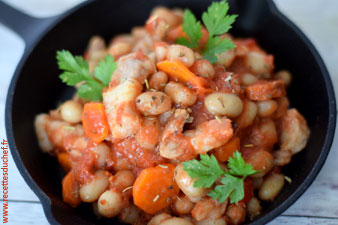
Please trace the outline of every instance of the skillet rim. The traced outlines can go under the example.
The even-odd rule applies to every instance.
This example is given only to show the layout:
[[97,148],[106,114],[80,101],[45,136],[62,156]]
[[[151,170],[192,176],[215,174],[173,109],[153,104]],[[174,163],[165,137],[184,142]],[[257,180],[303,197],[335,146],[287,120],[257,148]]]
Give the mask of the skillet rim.
[[[333,85],[328,71],[320,55],[313,45],[303,32],[283,14],[281,13],[273,2],[270,0],[268,1],[269,9],[269,13],[273,14],[279,20],[295,32],[298,37],[309,50],[317,63],[325,83],[325,87],[328,98],[329,119],[324,142],[319,155],[312,169],[308,174],[303,183],[302,183],[296,188],[295,192],[289,195],[288,198],[270,212],[260,218],[254,220],[249,224],[254,225],[265,224],[278,216],[293,204],[305,191],[312,183],[319,173],[324,164],[332,145],[335,132],[336,122],[336,103]],[[13,97],[17,82],[21,74],[21,70],[25,64],[27,59],[33,51],[42,38],[58,24],[69,16],[79,10],[79,9],[95,2],[94,0],[88,0],[71,9],[54,20],[37,38],[33,44],[25,48],[24,54],[20,60],[11,81],[9,86],[6,100],[5,117],[6,134],[13,159],[21,175],[28,185],[39,198],[43,207],[46,216],[49,222],[53,224],[59,224],[53,214],[51,209],[52,205],[51,199],[42,191],[26,169],[22,161],[14,139],[14,133],[12,125],[12,111]]]

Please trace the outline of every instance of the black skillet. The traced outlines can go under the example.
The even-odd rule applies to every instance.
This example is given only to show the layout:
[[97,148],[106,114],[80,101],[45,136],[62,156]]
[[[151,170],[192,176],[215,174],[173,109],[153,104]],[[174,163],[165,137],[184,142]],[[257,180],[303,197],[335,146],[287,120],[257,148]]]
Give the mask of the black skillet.
[[[70,96],[71,90],[62,84],[58,76],[59,72],[56,65],[55,54],[57,50],[66,49],[75,54],[82,54],[90,37],[96,34],[103,36],[107,40],[116,34],[129,32],[132,27],[138,25],[143,25],[153,7],[161,4],[170,7],[180,7],[192,9],[196,15],[200,15],[212,1],[206,0],[102,0],[86,2],[57,17],[45,19],[36,19],[19,12],[0,1],[0,21],[14,30],[25,40],[26,46],[24,54],[16,70],[9,88],[6,105],[6,129],[12,155],[24,179],[41,201],[48,221],[53,224],[121,224],[117,220],[97,219],[88,203],[74,209],[62,202],[61,191],[61,180],[63,175],[55,159],[41,152],[37,144],[33,126],[33,122],[35,115],[53,108],[64,99]],[[293,158],[292,163],[283,169],[284,173],[292,179],[292,184],[287,184],[281,193],[272,203],[264,204],[264,211],[253,221],[247,221],[247,224],[265,224],[280,214],[299,198],[316,177],[324,163],[331,146],[334,134],[336,121],[336,106],[334,93],[331,81],[325,65],[316,50],[302,32],[284,16],[277,9],[271,0],[230,0],[231,12],[240,15],[231,32],[236,36],[256,38],[261,46],[269,52],[275,55],[276,69],[289,69],[294,74],[292,85],[288,88],[288,93],[292,106],[297,108],[306,118],[311,130],[311,137],[305,150]]]

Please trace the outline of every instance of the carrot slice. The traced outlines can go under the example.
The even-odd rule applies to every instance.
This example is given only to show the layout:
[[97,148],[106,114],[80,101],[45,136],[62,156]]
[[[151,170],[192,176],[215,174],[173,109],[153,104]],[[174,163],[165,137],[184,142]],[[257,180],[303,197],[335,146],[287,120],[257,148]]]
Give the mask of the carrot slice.
[[57,159],[62,168],[65,172],[69,172],[70,171],[72,166],[71,167],[71,162],[68,154],[64,152],[57,154]]
[[143,170],[138,177],[135,182],[133,188],[133,194],[134,204],[140,208],[144,211],[149,214],[154,214],[160,210],[172,204],[174,197],[179,194],[179,189],[174,179],[174,175],[175,165],[171,164],[164,164],[155,167],[151,167]]
[[206,83],[205,79],[202,78],[197,76],[193,73],[182,63],[178,61],[173,61],[165,60],[158,63],[157,64],[157,68],[162,71],[163,71],[168,74],[171,78],[176,79],[180,81],[185,84],[187,84],[196,90],[198,94],[207,92],[208,89],[205,88]]
[[233,137],[231,140],[222,146],[218,148],[215,149],[214,154],[217,159],[222,162],[226,162],[229,158],[233,156],[233,153],[240,149],[240,139],[237,137]]
[[103,104],[101,103],[92,102],[90,103],[86,103],[84,107],[84,110],[82,116],[82,121],[85,133],[86,136],[90,138],[93,142],[97,144],[103,141],[108,135],[108,130],[109,130],[107,121]]
[[78,185],[75,180],[74,176],[73,171],[71,171],[63,178],[62,183],[62,191],[63,201],[70,205],[70,206],[75,207],[81,203],[81,200],[79,196],[78,189],[79,188]]

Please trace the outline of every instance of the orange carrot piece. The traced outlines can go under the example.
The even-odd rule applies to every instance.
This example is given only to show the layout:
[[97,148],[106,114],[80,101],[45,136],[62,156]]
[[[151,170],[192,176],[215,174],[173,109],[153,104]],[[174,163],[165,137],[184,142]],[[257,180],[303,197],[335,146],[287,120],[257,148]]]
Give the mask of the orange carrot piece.
[[79,189],[78,185],[75,180],[74,176],[73,171],[71,171],[63,178],[62,183],[62,191],[63,201],[70,205],[70,206],[74,207],[78,206],[81,202],[78,191]]
[[86,136],[90,138],[93,142],[97,144],[101,142],[108,136],[108,132],[109,130],[107,121],[103,104],[102,103],[90,102],[92,103],[87,103],[85,104],[82,116],[82,121],[85,133]]
[[143,170],[137,178],[134,184],[133,189],[133,194],[134,204],[140,208],[144,211],[149,214],[154,214],[160,210],[168,206],[172,203],[174,199],[179,193],[179,189],[174,179],[174,173],[175,165],[171,164],[164,164],[157,166],[148,168]]
[[157,64],[157,68],[162,71],[166,73],[171,77],[180,81],[185,84],[187,84],[193,88],[196,89],[197,93],[205,92],[207,89],[205,88],[206,82],[204,78],[200,77],[197,76],[193,73],[182,63],[178,61],[173,61],[165,60],[158,63]]
[[240,149],[240,139],[237,137],[233,137],[230,141],[225,144],[214,150],[214,154],[217,159],[222,162],[226,162],[229,158],[233,156],[233,153]]
[[62,168],[65,172],[69,172],[71,169],[72,168],[70,158],[69,160],[69,155],[67,153],[63,152],[57,155],[57,159]]

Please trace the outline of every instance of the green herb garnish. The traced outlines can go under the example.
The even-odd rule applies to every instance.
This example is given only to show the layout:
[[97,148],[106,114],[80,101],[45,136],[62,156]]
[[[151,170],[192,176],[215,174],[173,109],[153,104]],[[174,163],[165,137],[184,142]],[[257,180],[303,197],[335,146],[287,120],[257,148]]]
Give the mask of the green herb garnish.
[[235,44],[229,39],[222,39],[218,36],[227,32],[231,29],[232,25],[235,21],[237,15],[227,15],[229,8],[228,4],[225,0],[218,2],[214,2],[209,6],[207,12],[202,13],[202,20],[208,31],[209,35],[205,48],[200,51],[198,43],[203,36],[201,23],[196,18],[193,13],[189,10],[185,10],[183,18],[183,24],[182,26],[183,30],[188,37],[188,39],[184,37],[179,37],[176,41],[176,43],[184,45],[190,48],[195,48],[199,50],[205,59],[209,60],[211,63],[215,63],[218,60],[216,55],[231,49],[235,48]]
[[57,57],[58,65],[59,69],[65,71],[60,75],[60,79],[69,86],[73,86],[77,85],[78,87],[77,93],[81,98],[86,99],[93,101],[102,101],[102,90],[109,85],[110,80],[113,73],[117,67],[117,65],[114,61],[114,59],[111,55],[107,55],[103,60],[99,62],[97,67],[96,67],[93,76],[89,71],[88,61],[84,60],[82,56],[73,56],[70,52],[65,50],[57,51]]
[[227,172],[220,167],[218,162],[214,155],[200,155],[200,161],[196,160],[196,159],[185,162],[183,164],[184,169],[190,177],[196,179],[194,183],[194,187],[201,188],[209,188],[221,177],[221,185],[216,185],[214,189],[209,192],[208,194],[211,198],[220,202],[224,202],[230,196],[230,203],[236,203],[244,198],[244,179],[248,176],[258,173],[260,171],[255,171],[251,165],[246,163],[245,162],[240,153],[237,150],[233,155],[228,161],[228,166],[229,170]]

